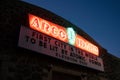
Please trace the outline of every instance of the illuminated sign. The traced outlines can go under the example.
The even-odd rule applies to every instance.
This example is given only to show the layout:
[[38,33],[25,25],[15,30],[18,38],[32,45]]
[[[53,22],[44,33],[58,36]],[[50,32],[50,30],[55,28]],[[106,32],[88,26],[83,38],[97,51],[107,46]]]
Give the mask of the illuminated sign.
[[81,49],[91,53],[98,56],[99,55],[99,51],[98,47],[88,41],[79,35],[75,33],[75,31],[71,28],[70,27],[68,28],[67,29],[59,25],[55,24],[51,22],[41,18],[33,15],[31,14],[29,14],[29,22],[30,28],[31,28],[35,30],[43,33],[50,36],[62,41],[70,44]]
[[69,44],[74,45],[75,43],[76,38],[76,34],[74,30],[72,29],[74,28],[69,27],[67,28],[68,40]]
[[99,51],[98,53],[98,47],[97,47],[88,41],[86,40],[82,37],[78,35],[76,35],[76,39],[75,46],[81,49],[85,50],[89,52],[91,52],[96,55],[98,55]]
[[[37,52],[41,54],[47,55],[61,60],[72,63],[79,65],[80,65],[91,68],[102,71],[104,71],[103,63],[102,59],[96,56],[97,55],[90,54],[90,53],[73,46],[70,45],[62,41],[58,40],[43,33],[41,33],[37,31],[31,29],[27,27],[21,26],[20,33],[19,37],[18,46],[23,48]],[[86,44],[80,42],[78,38],[78,42],[80,45],[81,43],[83,50],[85,45],[86,47],[90,45],[87,45],[87,41]]]
[[59,40],[66,42],[69,42],[67,40],[67,36],[66,29],[58,25],[45,20],[41,18],[35,17],[37,16],[29,15],[30,25],[31,28],[38,31],[46,34]]

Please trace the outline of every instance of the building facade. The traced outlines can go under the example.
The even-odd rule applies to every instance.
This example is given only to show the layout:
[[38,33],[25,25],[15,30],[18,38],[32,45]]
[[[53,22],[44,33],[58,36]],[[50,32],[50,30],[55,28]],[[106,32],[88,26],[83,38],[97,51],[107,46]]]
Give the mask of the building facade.
[[[111,57],[109,57],[109,53],[103,48],[93,39],[86,33],[75,25],[66,20],[59,16],[49,11],[39,7],[20,1],[15,1],[11,2],[6,0],[2,1],[0,1],[0,11],[1,9],[0,16],[1,20],[0,21],[1,26],[0,29],[0,40],[1,44],[0,53],[0,79],[3,80],[110,80],[112,79],[108,77],[114,74],[109,74],[110,70],[111,72],[113,71],[110,63],[108,62],[111,60],[117,60],[117,64],[119,63],[119,59]],[[117,77],[116,80],[120,80]],[[119,74],[118,72],[117,75]],[[113,78],[115,77],[114,75]]]

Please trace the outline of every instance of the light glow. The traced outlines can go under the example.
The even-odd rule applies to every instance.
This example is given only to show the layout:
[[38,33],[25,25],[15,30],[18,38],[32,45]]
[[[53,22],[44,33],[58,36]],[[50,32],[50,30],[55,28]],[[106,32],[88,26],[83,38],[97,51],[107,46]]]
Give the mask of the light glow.
[[68,40],[71,45],[74,45],[75,44],[76,34],[74,30],[72,29],[74,28],[69,27],[67,28]]
[[70,44],[81,49],[91,53],[98,56],[99,55],[99,51],[98,47],[88,41],[79,35],[75,33],[75,31],[71,28],[67,28],[67,29],[59,25],[55,24],[51,22],[41,18],[33,15],[31,14],[29,14],[29,22],[30,28],[31,28],[39,32],[41,32],[45,34],[55,38],[62,41]]
[[30,14],[29,15],[29,22],[30,28],[31,28],[38,31],[48,35],[62,41],[67,42],[68,42],[68,40],[66,30],[65,28],[53,23],[43,19]]
[[98,56],[99,54],[98,47],[94,45],[82,37],[78,35],[76,35],[76,37],[75,46],[79,48],[94,54]]

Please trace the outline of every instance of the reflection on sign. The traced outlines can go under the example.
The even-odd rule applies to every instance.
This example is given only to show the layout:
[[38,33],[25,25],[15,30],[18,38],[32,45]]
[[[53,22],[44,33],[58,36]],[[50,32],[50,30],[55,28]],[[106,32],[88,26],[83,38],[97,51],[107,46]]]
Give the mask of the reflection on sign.
[[97,70],[104,71],[102,59],[92,54],[89,54],[89,53],[79,49],[80,48],[77,48],[68,44],[63,42],[51,37],[33,30],[26,27],[23,27],[22,25],[20,32],[19,41],[18,45],[23,48],[35,51],[39,53],[54,57],[59,59],[62,60],[72,63],[73,63],[84,66],[92,68]]
[[88,41],[79,35],[77,34],[75,34],[74,30],[71,28],[69,28],[67,29],[61,26],[48,21],[41,18],[33,15],[31,14],[29,14],[29,20],[30,28],[31,28],[38,31],[50,36],[62,41],[73,45],[74,46],[84,50],[98,56],[99,55],[99,51],[98,47]]

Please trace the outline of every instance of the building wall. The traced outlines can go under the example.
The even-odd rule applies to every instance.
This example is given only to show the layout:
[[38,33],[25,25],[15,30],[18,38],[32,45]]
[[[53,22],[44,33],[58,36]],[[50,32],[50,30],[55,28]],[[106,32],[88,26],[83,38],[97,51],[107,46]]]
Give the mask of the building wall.
[[[57,80],[61,78],[73,80],[71,79],[73,78],[77,80],[111,80],[116,76],[113,74],[109,74],[109,72],[116,71],[119,69],[116,65],[116,67],[115,71],[112,68],[112,64],[109,62],[114,62],[114,64],[119,64],[119,59],[114,58],[108,54],[106,50],[105,50],[97,43],[86,33],[73,24],[58,16],[46,10],[29,4],[19,1],[13,1],[11,2],[7,0],[4,0],[0,1],[0,26],[1,24],[0,31],[0,46],[1,44],[0,51],[0,80],[56,80],[54,79],[58,78]],[[18,47],[18,43],[20,27],[21,25],[28,26],[28,13],[31,13],[39,16],[54,23],[58,24],[62,26],[74,26],[74,28],[77,32],[79,34],[91,42],[96,45],[100,48],[100,56],[103,58],[105,67],[105,72],[101,72],[93,69],[88,68],[74,64],[62,61],[58,59],[53,58],[42,54],[37,53],[33,51],[28,50]],[[113,78],[109,78],[110,75],[113,75]],[[119,80],[119,77],[115,79],[118,80]]]
[[105,72],[104,76],[110,80],[119,80],[120,78],[120,68],[119,70],[120,64],[120,58],[117,57],[107,52],[107,50],[103,49],[103,51],[102,58],[104,62],[104,66]]

